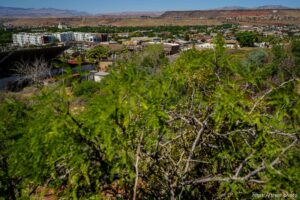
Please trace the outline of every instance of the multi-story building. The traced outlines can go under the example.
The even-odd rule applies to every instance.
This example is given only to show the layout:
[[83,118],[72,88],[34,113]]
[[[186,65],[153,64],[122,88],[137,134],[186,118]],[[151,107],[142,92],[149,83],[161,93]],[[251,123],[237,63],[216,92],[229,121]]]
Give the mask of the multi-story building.
[[74,32],[74,37],[75,41],[86,42],[91,42],[95,43],[104,42],[108,40],[107,34],[102,34],[90,33],[78,32]]
[[19,33],[17,34],[13,34],[13,42],[15,45],[22,46],[31,45],[35,45],[37,46],[46,44],[54,42],[55,37],[53,35],[38,33]]
[[65,42],[74,41],[83,42],[98,43],[103,42],[108,40],[108,38],[107,34],[86,33],[80,32],[63,32],[61,33],[55,33],[51,34],[45,33],[23,33],[13,34],[13,43],[16,45],[20,46],[33,45],[37,45],[37,46],[45,44],[54,42],[56,38],[59,42]]
[[66,42],[73,41],[75,40],[74,33],[72,32],[63,32],[61,33],[54,33],[54,36],[61,42]]
[[86,41],[86,39],[89,35],[89,33],[78,32],[74,32],[74,37],[75,41]]

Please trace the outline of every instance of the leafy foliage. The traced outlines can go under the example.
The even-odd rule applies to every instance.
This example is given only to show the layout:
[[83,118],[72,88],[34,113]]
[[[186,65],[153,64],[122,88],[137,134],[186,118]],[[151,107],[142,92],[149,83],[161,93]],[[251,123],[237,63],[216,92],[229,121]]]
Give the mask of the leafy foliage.
[[90,81],[84,81],[74,86],[73,90],[73,94],[76,96],[86,96],[90,97],[94,95],[100,89],[100,85],[98,83]]
[[237,33],[236,38],[237,36],[237,39],[242,47],[253,47],[255,42],[259,41],[258,40],[258,36],[257,33],[248,31],[244,32],[241,32]]
[[[299,65],[293,61],[294,54],[279,47],[274,48],[271,54],[261,51],[252,53],[244,60],[233,59],[225,53],[221,37],[215,40],[216,51],[198,51],[194,49],[184,52],[172,65],[167,62],[161,46],[150,46],[143,52],[132,55],[131,59],[119,62],[99,84],[75,81],[69,88],[59,84],[42,88],[38,95],[21,100],[8,97],[2,99],[0,110],[1,151],[1,179],[0,190],[12,192],[3,193],[9,198],[29,198],[34,196],[40,188],[54,189],[54,194],[60,198],[85,199],[99,199],[110,194],[125,199],[135,198],[144,199],[162,198],[197,199],[202,196],[208,199],[251,198],[253,192],[260,193],[299,193],[299,137],[300,103],[298,90],[299,84],[298,75],[293,73]],[[84,104],[77,105],[78,95],[86,98]]]
[[93,60],[95,62],[99,62],[101,59],[106,58],[108,57],[109,53],[109,48],[105,46],[97,46],[87,51],[86,54],[87,58]]
[[0,43],[1,45],[9,43],[13,42],[12,41],[12,33],[4,30],[0,29]]

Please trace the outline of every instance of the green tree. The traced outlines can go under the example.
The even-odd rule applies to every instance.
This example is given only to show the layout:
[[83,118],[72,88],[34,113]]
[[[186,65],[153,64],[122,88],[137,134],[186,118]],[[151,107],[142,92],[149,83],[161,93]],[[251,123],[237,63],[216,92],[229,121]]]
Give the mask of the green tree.
[[132,64],[137,66],[138,67],[142,70],[148,71],[150,73],[154,72],[159,69],[168,62],[167,58],[166,58],[163,45],[159,44],[155,44],[153,45],[149,45],[146,47],[145,47],[144,51],[135,55],[133,55],[132,62]]
[[217,68],[219,68],[221,64],[220,62],[222,62],[220,61],[224,58],[225,46],[224,48],[225,42],[224,38],[222,34],[219,33],[214,37],[213,42],[215,46],[215,63]]
[[190,35],[187,33],[185,33],[184,38],[185,39],[183,40],[190,41]]
[[247,31],[245,32],[240,32],[236,34],[237,39],[240,44],[241,47],[253,47],[255,42],[259,41],[258,40],[258,37],[256,33],[254,32]]
[[1,30],[0,28],[0,45],[5,45],[9,43],[12,43],[12,32],[4,30]]
[[294,39],[293,41],[292,39],[291,46],[291,50],[294,56],[297,63],[300,64],[300,40]]
[[97,46],[91,49],[86,52],[86,57],[90,60],[91,60],[96,63],[100,62],[101,59],[106,58],[109,56],[109,48],[105,46]]

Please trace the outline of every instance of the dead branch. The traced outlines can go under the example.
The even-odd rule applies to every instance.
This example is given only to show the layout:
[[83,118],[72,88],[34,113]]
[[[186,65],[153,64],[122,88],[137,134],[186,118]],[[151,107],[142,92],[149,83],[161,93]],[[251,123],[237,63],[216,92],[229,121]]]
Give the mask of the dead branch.
[[201,128],[198,132],[196,137],[193,143],[192,148],[190,152],[185,166],[184,173],[185,174],[186,174],[189,168],[189,166],[190,160],[191,160],[195,150],[197,144],[199,143],[200,137],[204,130],[207,124],[207,120],[206,120],[202,123],[197,120],[199,124],[200,123],[201,124]]
[[234,176],[236,179],[238,177],[243,167],[247,162],[247,161],[253,157],[253,151],[249,156],[244,159],[244,160],[239,166],[236,170],[236,172]]
[[[237,176],[240,174],[240,173],[244,165],[246,165],[247,161],[252,158],[254,153],[251,153],[248,157],[244,159],[244,160],[239,166],[236,170],[236,173],[232,176],[228,177],[214,176],[209,176],[205,177],[195,180],[186,181],[183,183],[184,185],[195,184],[199,184],[209,182],[223,182],[238,181],[243,182],[245,181],[257,183],[265,183],[265,181],[254,179],[249,179],[254,176],[260,172],[266,169],[267,165],[266,165],[265,161],[262,162],[259,168],[255,169],[255,170],[250,172],[246,175],[242,177]],[[289,137],[293,137],[294,141],[289,145],[285,148],[282,151],[278,157],[273,160],[269,166],[274,169],[274,166],[280,162],[281,158],[288,150],[294,146],[295,146],[299,139],[290,134],[279,132],[282,135]]]
[[293,82],[297,80],[298,79],[291,79],[282,83],[278,86],[274,88],[269,89],[269,90],[262,95],[255,103],[249,113],[250,114],[252,114],[255,109],[264,98],[275,90],[282,88],[282,87],[291,82]]
[[141,150],[141,146],[143,139],[144,132],[143,130],[140,137],[140,141],[137,148],[136,155],[135,170],[136,174],[135,172],[135,180],[134,189],[133,200],[136,200],[137,190],[138,185],[139,171],[138,165],[139,165],[140,154]]
[[14,71],[16,72],[20,79],[21,80],[28,79],[32,81],[33,83],[37,83],[41,81],[44,77],[51,76],[51,67],[49,67],[48,63],[42,58],[38,58],[33,61],[34,62],[26,61],[21,61],[16,63]]
[[[297,137],[291,144],[284,149],[278,157],[271,162],[270,166],[273,167],[280,162],[280,158],[291,148],[298,142],[298,141]],[[247,180],[251,177],[255,175],[265,169],[266,169],[266,165],[263,161],[260,168],[257,169],[251,172],[242,178],[245,180]]]

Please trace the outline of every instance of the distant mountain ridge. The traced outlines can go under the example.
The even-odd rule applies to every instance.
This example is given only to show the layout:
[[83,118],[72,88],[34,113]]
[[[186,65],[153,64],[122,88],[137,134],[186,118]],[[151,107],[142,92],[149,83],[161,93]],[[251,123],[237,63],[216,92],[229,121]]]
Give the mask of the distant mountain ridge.
[[168,11],[161,15],[160,18],[169,19],[188,19],[217,20],[223,22],[221,23],[227,22],[234,23],[238,23],[241,21],[247,22],[252,21],[250,22],[255,22],[262,21],[260,22],[285,23],[290,22],[294,24],[299,23],[300,19],[300,9],[293,9],[284,7],[284,8],[276,6],[264,6],[253,9],[255,8],[249,9],[250,8],[244,9],[222,8],[211,10],[203,10],[181,11]]
[[[24,8],[6,7],[0,6],[0,17],[15,18],[23,18],[29,17],[27,18],[50,17],[66,17],[89,16],[96,16],[106,18],[115,18],[122,17],[120,18],[126,17],[130,18],[146,16],[155,17],[164,16],[164,13],[174,12],[172,11],[165,11],[167,12],[159,11],[144,11],[138,12],[140,11],[125,12],[107,13],[97,14],[93,15],[87,12],[78,11],[72,10],[61,9],[49,8],[42,8],[38,9],[32,8]],[[197,10],[200,11],[217,11],[222,10],[226,11],[249,10],[269,10],[276,9],[280,10],[289,9],[294,9],[285,6],[279,5],[266,5],[253,8],[237,6],[230,6],[212,9],[206,10]],[[191,12],[193,11],[188,11]]]
[[293,9],[291,8],[286,6],[278,5],[265,5],[263,6],[254,7],[252,8],[253,7],[248,7],[234,6],[230,6],[222,7],[214,9],[210,9],[213,10],[245,10],[260,9],[262,10],[267,9],[265,10],[272,9]]
[[66,10],[50,8],[42,8],[38,9],[32,8],[22,8],[8,7],[4,7],[0,6],[0,17],[8,17],[12,18],[27,17],[67,17],[82,16],[86,16],[90,15],[90,14],[86,12],[82,12],[73,10]]
[[227,7],[223,7],[212,9],[210,10],[240,10],[249,9],[247,7],[235,6],[225,6]]
[[256,7],[256,9],[292,9],[292,8],[280,5],[266,5],[262,6]]
[[165,12],[161,11],[156,11],[158,12],[152,11],[137,11],[135,12],[117,12],[113,13],[97,14],[96,16],[107,18],[124,17],[133,17],[131,18],[138,17],[146,16],[149,17],[158,17],[160,16]]

